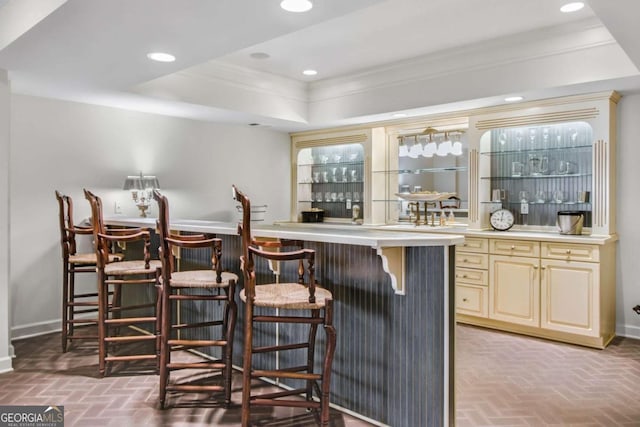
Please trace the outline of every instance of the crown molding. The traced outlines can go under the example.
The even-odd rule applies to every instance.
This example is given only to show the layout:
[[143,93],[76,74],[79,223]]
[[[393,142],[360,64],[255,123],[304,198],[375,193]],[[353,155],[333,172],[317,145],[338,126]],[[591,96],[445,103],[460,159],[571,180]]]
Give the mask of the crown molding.
[[542,58],[555,56],[603,46],[618,44],[605,27],[595,19],[588,19],[568,25],[551,27],[522,33],[506,38],[501,38],[423,56],[347,76],[313,82],[309,85],[309,102],[314,103],[422,81],[426,81],[457,73],[466,73],[510,65],[516,63],[524,63]]
[[213,60],[198,66],[174,73],[186,79],[193,79],[200,82],[205,81],[225,84],[237,88],[263,94],[292,100],[298,102],[308,102],[308,83],[277,75]]

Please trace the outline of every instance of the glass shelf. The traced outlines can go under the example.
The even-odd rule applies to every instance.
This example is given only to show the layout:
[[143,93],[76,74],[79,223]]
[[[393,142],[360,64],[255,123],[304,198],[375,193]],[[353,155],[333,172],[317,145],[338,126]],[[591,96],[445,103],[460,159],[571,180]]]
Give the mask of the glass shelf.
[[506,202],[502,201],[484,201],[480,203],[487,204],[496,204],[517,205],[521,205],[522,203],[526,203],[531,206],[549,206],[572,205],[578,205],[590,207],[591,203],[584,202],[570,201],[557,202],[549,201],[541,202],[531,201],[527,202],[513,201]]
[[361,161],[346,161],[342,162],[338,162],[316,163],[303,163],[296,165],[298,166],[325,167],[332,167],[355,166],[362,166],[363,162]]
[[486,180],[492,179],[507,180],[537,179],[547,179],[560,178],[583,177],[589,177],[593,175],[590,173],[577,173],[575,174],[560,174],[538,175],[512,176],[499,176],[481,177],[481,179]]
[[[306,200],[299,200],[298,203],[304,203],[325,204],[343,204],[347,203],[346,199],[342,201],[338,200],[332,201],[326,201]],[[357,204],[362,203],[362,200],[351,200],[352,205],[353,204]]]
[[339,181],[337,182],[298,182],[298,184],[307,185],[347,185],[352,184],[356,185],[365,183],[362,181]]
[[588,149],[588,150],[592,149],[592,144],[586,145],[578,145],[563,147],[542,147],[523,149],[515,149],[499,151],[484,151],[480,152],[481,155],[494,157],[495,156],[508,155],[512,155],[522,153],[540,153],[555,152],[578,151]]
[[463,166],[459,167],[453,167],[431,168],[427,168],[405,169],[391,170],[379,171],[375,171],[372,173],[381,174],[411,174],[434,173],[450,172],[467,171],[469,167]]

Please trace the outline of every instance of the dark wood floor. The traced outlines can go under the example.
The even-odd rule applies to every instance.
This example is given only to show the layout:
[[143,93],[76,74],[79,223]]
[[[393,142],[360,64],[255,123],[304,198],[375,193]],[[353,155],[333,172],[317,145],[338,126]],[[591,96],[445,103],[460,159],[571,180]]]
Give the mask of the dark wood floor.
[[[457,373],[456,380],[457,426],[640,426],[640,340],[618,338],[606,349],[602,351],[460,325],[457,329]],[[157,404],[157,376],[148,374],[143,366],[131,366],[105,378],[98,378],[95,345],[83,344],[62,355],[59,346],[59,333],[14,342],[17,354],[13,372],[0,375],[0,404],[35,405],[61,404],[65,406],[65,426],[239,426],[240,408],[224,409],[212,401],[193,400],[201,397],[190,395],[174,396],[171,409],[159,410]],[[301,410],[264,408],[253,414],[257,426],[315,426],[314,417]],[[333,409],[331,425],[352,427],[371,425]],[[240,403],[240,374],[234,380],[234,402]],[[257,383],[255,387],[269,387]]]

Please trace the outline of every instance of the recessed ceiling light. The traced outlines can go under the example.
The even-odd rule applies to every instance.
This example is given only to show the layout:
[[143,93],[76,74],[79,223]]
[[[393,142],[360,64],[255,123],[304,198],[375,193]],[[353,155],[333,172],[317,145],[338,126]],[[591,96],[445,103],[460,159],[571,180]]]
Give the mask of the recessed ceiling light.
[[313,76],[318,74],[319,73],[315,70],[311,69],[306,69],[308,70],[304,70],[302,73],[307,76]]
[[504,101],[509,102],[515,102],[520,101],[524,99],[524,97],[520,96],[512,96],[504,98]]
[[573,2],[563,5],[560,9],[560,11],[566,13],[575,12],[582,9],[584,6],[584,2]]
[[314,6],[310,0],[283,0],[280,4],[281,8],[287,11],[292,12],[305,12],[311,9]]
[[152,60],[160,62],[173,62],[176,60],[175,56],[167,53],[159,52],[158,52],[147,53],[147,57]]
[[395,113],[391,116],[395,118],[400,118],[407,117],[407,114],[405,113]]
[[254,59],[266,59],[270,58],[270,55],[264,52],[253,52],[255,53],[251,53],[249,56]]

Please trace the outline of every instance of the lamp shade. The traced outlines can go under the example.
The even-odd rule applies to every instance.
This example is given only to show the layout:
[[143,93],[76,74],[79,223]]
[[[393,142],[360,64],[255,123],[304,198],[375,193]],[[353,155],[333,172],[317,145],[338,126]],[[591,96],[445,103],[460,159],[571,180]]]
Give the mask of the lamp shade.
[[160,188],[158,180],[156,176],[143,176],[141,172],[138,176],[127,176],[123,186],[123,190],[134,190],[155,189]]

